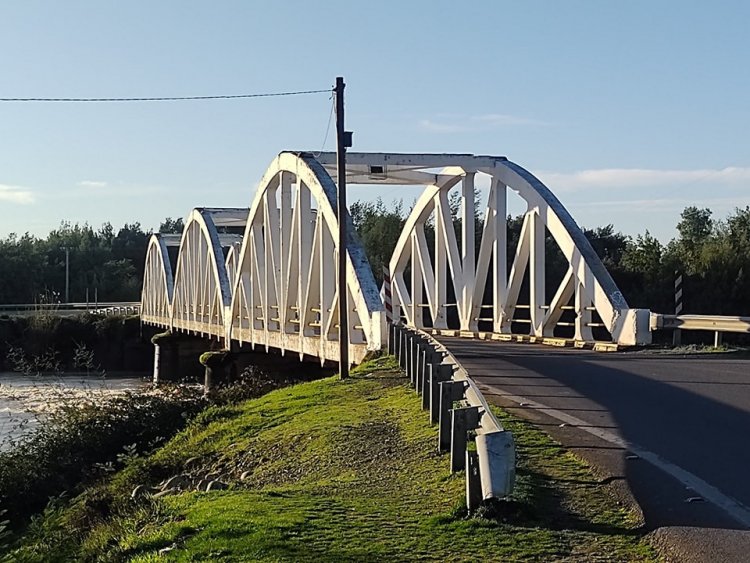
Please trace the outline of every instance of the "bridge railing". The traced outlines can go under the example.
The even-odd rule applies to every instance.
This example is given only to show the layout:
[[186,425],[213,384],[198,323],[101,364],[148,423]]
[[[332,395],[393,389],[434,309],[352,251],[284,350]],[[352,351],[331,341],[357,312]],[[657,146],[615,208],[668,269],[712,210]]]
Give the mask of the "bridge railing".
[[[494,416],[481,392],[465,370],[450,353],[447,349],[425,332],[406,327],[400,324],[390,325],[388,342],[389,352],[397,357],[401,366],[406,372],[415,390],[422,398],[422,408],[430,412],[430,422],[438,425],[438,451],[450,452],[451,472],[466,470],[467,507],[472,511],[484,500],[509,497],[513,489],[515,480],[515,448],[512,434],[504,429],[498,419]],[[469,447],[472,438],[476,448]]]
[[651,330],[667,330],[671,329],[705,331],[714,332],[714,346],[718,347],[722,340],[722,333],[728,332],[733,333],[750,333],[750,317],[710,315],[670,315],[651,313],[650,326]]
[[102,315],[136,315],[140,313],[140,302],[105,302],[95,303],[75,302],[77,303],[13,304],[4,304],[0,305],[0,315],[24,315],[24,316],[36,314],[69,315],[84,313]]

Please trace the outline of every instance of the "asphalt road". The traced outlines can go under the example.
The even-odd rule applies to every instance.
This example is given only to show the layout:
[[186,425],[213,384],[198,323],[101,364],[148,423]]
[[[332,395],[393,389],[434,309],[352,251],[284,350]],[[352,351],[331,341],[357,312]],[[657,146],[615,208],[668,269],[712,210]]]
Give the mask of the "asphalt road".
[[[577,451],[611,479],[624,481],[643,511],[646,527],[689,527],[746,530],[750,527],[750,454],[748,439],[750,428],[750,359],[721,355],[669,355],[650,352],[603,353],[526,344],[518,344],[439,337],[491,400],[545,427],[566,446]],[[750,548],[750,533],[741,535],[749,541],[742,549]]]

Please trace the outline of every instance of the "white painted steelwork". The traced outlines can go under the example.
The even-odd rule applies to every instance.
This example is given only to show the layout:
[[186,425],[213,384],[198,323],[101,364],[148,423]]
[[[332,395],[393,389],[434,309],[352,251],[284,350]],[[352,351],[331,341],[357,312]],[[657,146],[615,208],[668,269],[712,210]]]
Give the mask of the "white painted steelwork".
[[[338,219],[335,212],[336,186],[327,171],[310,154],[283,152],[275,159],[264,176],[250,209],[195,209],[187,220],[180,243],[173,283],[167,248],[162,235],[153,235],[147,255],[143,294],[144,312],[143,321],[170,329],[220,338],[227,349],[232,341],[315,357],[322,361],[339,359],[336,269]],[[381,350],[386,334],[384,310],[370,266],[348,216],[350,226],[347,244],[347,288],[352,309],[350,315],[350,358],[359,363],[369,350]],[[245,228],[242,238],[236,234],[239,227]],[[230,230],[235,234],[220,234],[219,229]]]
[[171,306],[174,287],[173,274],[168,254],[169,243],[174,241],[175,237],[161,234],[154,234],[150,238],[147,250],[144,273],[143,289],[141,299],[141,321],[146,323],[169,328],[171,324]]
[[[423,186],[423,191],[409,216],[390,263],[392,275],[394,312],[400,310],[407,324],[419,328],[425,328],[423,311],[429,316],[429,324],[436,329],[447,329],[447,307],[456,306],[460,330],[477,332],[479,320],[491,321],[493,333],[510,333],[512,322],[518,321],[519,297],[527,271],[528,279],[528,334],[551,337],[566,308],[575,311],[575,340],[592,341],[592,311],[596,311],[614,341],[626,345],[650,343],[649,312],[630,308],[606,269],[577,224],[551,191],[528,171],[503,157],[445,154],[348,153],[347,181],[352,184],[395,184]],[[545,238],[548,231],[568,261],[568,269],[549,303],[545,300]],[[508,276],[507,235],[507,191],[509,187],[525,201],[526,209],[521,234]],[[485,209],[479,249],[475,249],[475,180],[484,175],[489,183],[489,196]],[[448,193],[454,186],[460,190],[460,245],[449,204]],[[335,153],[323,153],[317,159],[330,168],[335,162]],[[429,225],[434,228],[435,247],[429,247],[425,229]],[[492,283],[491,303],[485,304],[484,299],[488,278]],[[455,303],[448,303],[448,284],[452,285]]]
[[[417,328],[425,328],[425,317],[434,329],[448,328],[447,308],[454,307],[460,330],[478,332],[479,322],[486,320],[494,333],[509,333],[520,309],[528,309],[529,334],[551,337],[565,310],[575,311],[575,340],[591,341],[594,310],[616,343],[639,344],[650,342],[649,311],[631,309],[578,226],[550,190],[526,170],[502,157],[444,154],[347,153],[347,179],[352,184],[384,184],[420,186],[421,194],[405,225],[390,263],[394,316]],[[172,284],[167,235],[155,235],[149,244],[143,294],[143,321],[163,327],[217,337],[228,348],[233,341],[336,361],[338,357],[336,265],[337,241],[336,186],[330,175],[336,168],[336,153],[282,153],[274,160],[261,181],[251,209],[195,209],[184,226]],[[367,259],[350,223],[347,245],[347,287],[350,305],[350,358],[359,362],[369,350],[381,350],[386,338],[385,311]],[[568,271],[548,304],[545,299],[545,236],[548,231],[568,261]],[[521,238],[509,265],[507,251],[507,195],[509,187],[526,202]],[[479,247],[475,249],[474,188],[476,179],[485,176],[490,186]],[[454,188],[461,190],[460,237],[456,234],[447,192]],[[528,305],[518,301],[527,276]],[[484,304],[486,284],[491,283],[491,302]],[[433,228],[435,242],[429,245],[425,227]]]
[[[336,186],[327,171],[310,154],[283,152],[275,159],[262,179],[249,215],[239,261],[239,273],[232,302],[231,337],[237,341],[263,346],[334,361],[339,357],[338,345],[336,267],[338,221],[336,215]],[[371,269],[347,213],[347,288],[352,309],[349,318],[350,359],[358,363],[369,350],[381,350],[386,334],[383,307]]]

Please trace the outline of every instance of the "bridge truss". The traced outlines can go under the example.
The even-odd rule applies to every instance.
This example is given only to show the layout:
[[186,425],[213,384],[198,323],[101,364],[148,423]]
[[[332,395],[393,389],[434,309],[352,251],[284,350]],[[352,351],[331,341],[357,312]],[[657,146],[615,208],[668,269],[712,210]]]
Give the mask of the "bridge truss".
[[[513,330],[539,337],[553,336],[560,327],[568,327],[576,341],[593,341],[592,327],[601,327],[612,341],[629,345],[649,342],[649,311],[631,309],[579,227],[552,192],[528,171],[502,157],[444,154],[348,153],[347,183],[356,184],[408,186],[421,188],[391,259],[394,310],[409,327],[510,334]],[[195,209],[188,218],[181,236],[154,234],[148,247],[142,299],[142,321],[168,329],[215,337],[228,349],[234,342],[331,360],[338,360],[336,264],[338,219],[336,212],[335,153],[282,153],[275,159],[263,177],[250,209]],[[359,362],[369,350],[381,350],[387,334],[384,310],[369,263],[347,213],[347,288],[350,310],[350,358]],[[508,192],[516,193],[523,206],[523,221],[516,245],[509,245]],[[554,291],[546,291],[546,267],[550,244],[567,266]],[[486,201],[480,214],[475,202],[478,186],[484,186]]]

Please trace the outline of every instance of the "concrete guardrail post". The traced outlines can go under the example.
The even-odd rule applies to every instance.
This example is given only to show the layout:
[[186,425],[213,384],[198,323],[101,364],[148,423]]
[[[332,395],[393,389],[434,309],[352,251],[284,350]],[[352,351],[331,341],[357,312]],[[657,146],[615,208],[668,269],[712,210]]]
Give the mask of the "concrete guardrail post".
[[470,513],[476,510],[482,502],[482,492],[478,452],[467,449],[466,452],[466,502],[468,510]]
[[400,329],[399,348],[400,352],[399,355],[400,365],[402,369],[406,370],[407,366],[408,346],[407,347],[408,339],[408,331],[403,325]]
[[465,387],[464,382],[446,381],[440,383],[439,416],[438,421],[439,425],[438,440],[438,450],[441,452],[446,452],[450,450],[451,444],[451,429],[452,421],[451,412],[454,402],[461,399],[463,395]]
[[406,329],[405,332],[405,371],[409,377],[410,381],[413,381],[414,374],[413,373],[413,346],[414,334],[410,330]]
[[456,408],[451,410],[451,443],[450,447],[451,461],[451,472],[457,472],[465,469],[468,431],[473,430],[479,426],[479,407],[470,406],[466,407]]
[[431,402],[431,375],[434,366],[442,362],[443,356],[434,347],[430,346],[425,352],[424,372],[421,384],[422,408],[424,410],[429,410]]
[[430,420],[431,424],[438,424],[440,415],[440,383],[450,381],[452,377],[453,369],[451,365],[438,363],[430,365],[429,382],[429,398]]
[[412,338],[411,349],[411,378],[410,380],[413,385],[416,385],[418,376],[419,366],[420,352],[423,345],[421,336],[415,333],[414,333]]
[[515,449],[512,433],[505,431],[497,431],[476,435],[476,445],[479,462],[479,472],[481,484],[481,491],[482,499],[499,498],[507,498],[512,492],[515,481]]
[[401,332],[401,327],[397,324],[391,325],[392,335],[392,347],[391,352],[397,359],[400,363],[401,348],[400,344]]
[[428,355],[432,349],[431,345],[427,340],[420,338],[418,342],[417,353],[417,365],[415,383],[415,391],[421,395],[423,386],[423,382],[425,378],[427,369],[426,365]]

